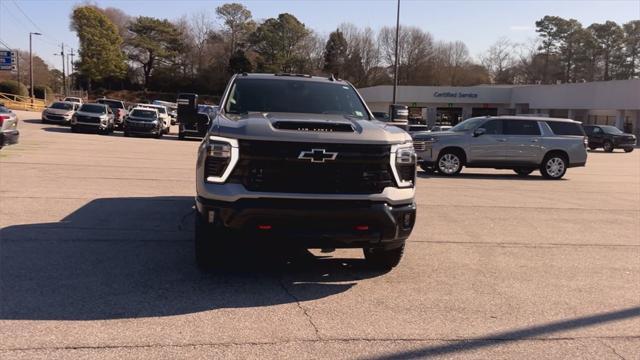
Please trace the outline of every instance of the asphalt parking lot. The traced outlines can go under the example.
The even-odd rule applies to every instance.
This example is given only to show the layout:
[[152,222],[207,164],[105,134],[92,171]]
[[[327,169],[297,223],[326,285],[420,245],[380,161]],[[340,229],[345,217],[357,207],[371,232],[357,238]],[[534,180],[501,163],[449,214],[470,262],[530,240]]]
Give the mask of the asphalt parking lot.
[[562,181],[543,180],[537,172],[523,180],[509,171],[465,169],[459,178],[430,177],[421,172],[417,187],[418,220],[401,265],[386,275],[365,270],[359,250],[338,251],[329,256],[300,254],[291,264],[255,261],[261,254],[235,253],[238,265],[224,273],[198,273],[192,255],[194,170],[197,141],[179,141],[172,135],[159,139],[70,133],[69,128],[39,124],[39,114],[20,112],[21,144],[0,150],[0,359],[74,358],[349,358],[380,359],[418,357],[467,358],[527,358],[640,359],[640,149],[630,153],[590,152],[587,167],[570,169]]

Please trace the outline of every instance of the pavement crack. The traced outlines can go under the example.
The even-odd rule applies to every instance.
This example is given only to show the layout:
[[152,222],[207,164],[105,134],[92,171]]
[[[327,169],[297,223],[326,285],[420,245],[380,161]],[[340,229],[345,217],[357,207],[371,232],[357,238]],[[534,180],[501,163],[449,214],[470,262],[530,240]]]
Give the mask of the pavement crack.
[[191,208],[187,213],[182,216],[179,223],[178,224],[178,231],[181,231],[185,229],[185,227],[186,219],[193,214],[194,214],[195,210],[195,208]]
[[285,293],[295,301],[297,307],[301,310],[308,322],[314,330],[317,340],[322,340],[319,330],[317,326],[314,322],[311,316],[308,312],[307,309],[302,306],[299,298],[293,294],[290,290],[286,285],[281,277],[278,281]]
[[600,339],[599,341],[606,347],[610,349],[619,359],[626,360],[626,358],[621,355],[616,351],[614,347],[604,341],[605,340]]

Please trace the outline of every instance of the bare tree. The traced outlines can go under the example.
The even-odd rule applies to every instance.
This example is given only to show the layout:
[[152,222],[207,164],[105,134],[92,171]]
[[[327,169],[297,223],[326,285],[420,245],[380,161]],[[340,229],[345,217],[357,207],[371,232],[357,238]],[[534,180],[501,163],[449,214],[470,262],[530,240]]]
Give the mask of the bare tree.
[[214,24],[209,12],[205,10],[202,10],[191,15],[189,23],[189,31],[191,35],[195,50],[196,63],[198,72],[202,71],[204,60],[204,55],[205,49],[214,29]]
[[510,75],[512,67],[514,66],[516,60],[513,54],[514,52],[514,44],[505,37],[501,37],[489,48],[485,54],[481,56],[481,63],[488,71],[491,77],[491,81],[494,83],[513,83],[513,80]]

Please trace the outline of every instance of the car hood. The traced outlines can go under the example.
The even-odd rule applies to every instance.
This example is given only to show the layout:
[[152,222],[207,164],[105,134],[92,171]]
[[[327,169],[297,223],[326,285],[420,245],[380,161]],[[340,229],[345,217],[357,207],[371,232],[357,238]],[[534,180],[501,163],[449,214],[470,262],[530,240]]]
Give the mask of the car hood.
[[274,113],[250,113],[242,115],[217,115],[211,129],[211,135],[226,136],[241,139],[247,139],[273,141],[343,143],[396,144],[411,141],[409,134],[397,127],[375,120],[362,120],[343,115],[323,114]]
[[64,115],[71,114],[75,111],[71,110],[61,109],[48,108],[44,110],[47,114],[58,115]]

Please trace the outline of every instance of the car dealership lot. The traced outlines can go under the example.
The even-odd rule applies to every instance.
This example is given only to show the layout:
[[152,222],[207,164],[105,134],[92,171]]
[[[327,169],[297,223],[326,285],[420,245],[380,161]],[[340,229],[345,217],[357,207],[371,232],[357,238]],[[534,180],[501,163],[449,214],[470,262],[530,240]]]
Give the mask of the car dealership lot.
[[19,112],[22,143],[0,150],[0,358],[102,358],[174,357],[381,358],[428,356],[483,358],[635,358],[640,351],[640,150],[629,154],[590,152],[586,168],[571,168],[563,181],[544,181],[537,172],[523,180],[510,171],[467,169],[456,179],[420,174],[417,187],[418,219],[401,265],[386,275],[366,271],[359,250],[338,251],[328,258],[295,256],[288,265],[276,260],[255,263],[259,256],[247,250],[229,255],[238,261],[225,272],[202,274],[195,267],[192,251],[194,172],[197,141],[177,141],[174,134],[160,139],[71,133],[68,128],[39,124],[39,114]]

